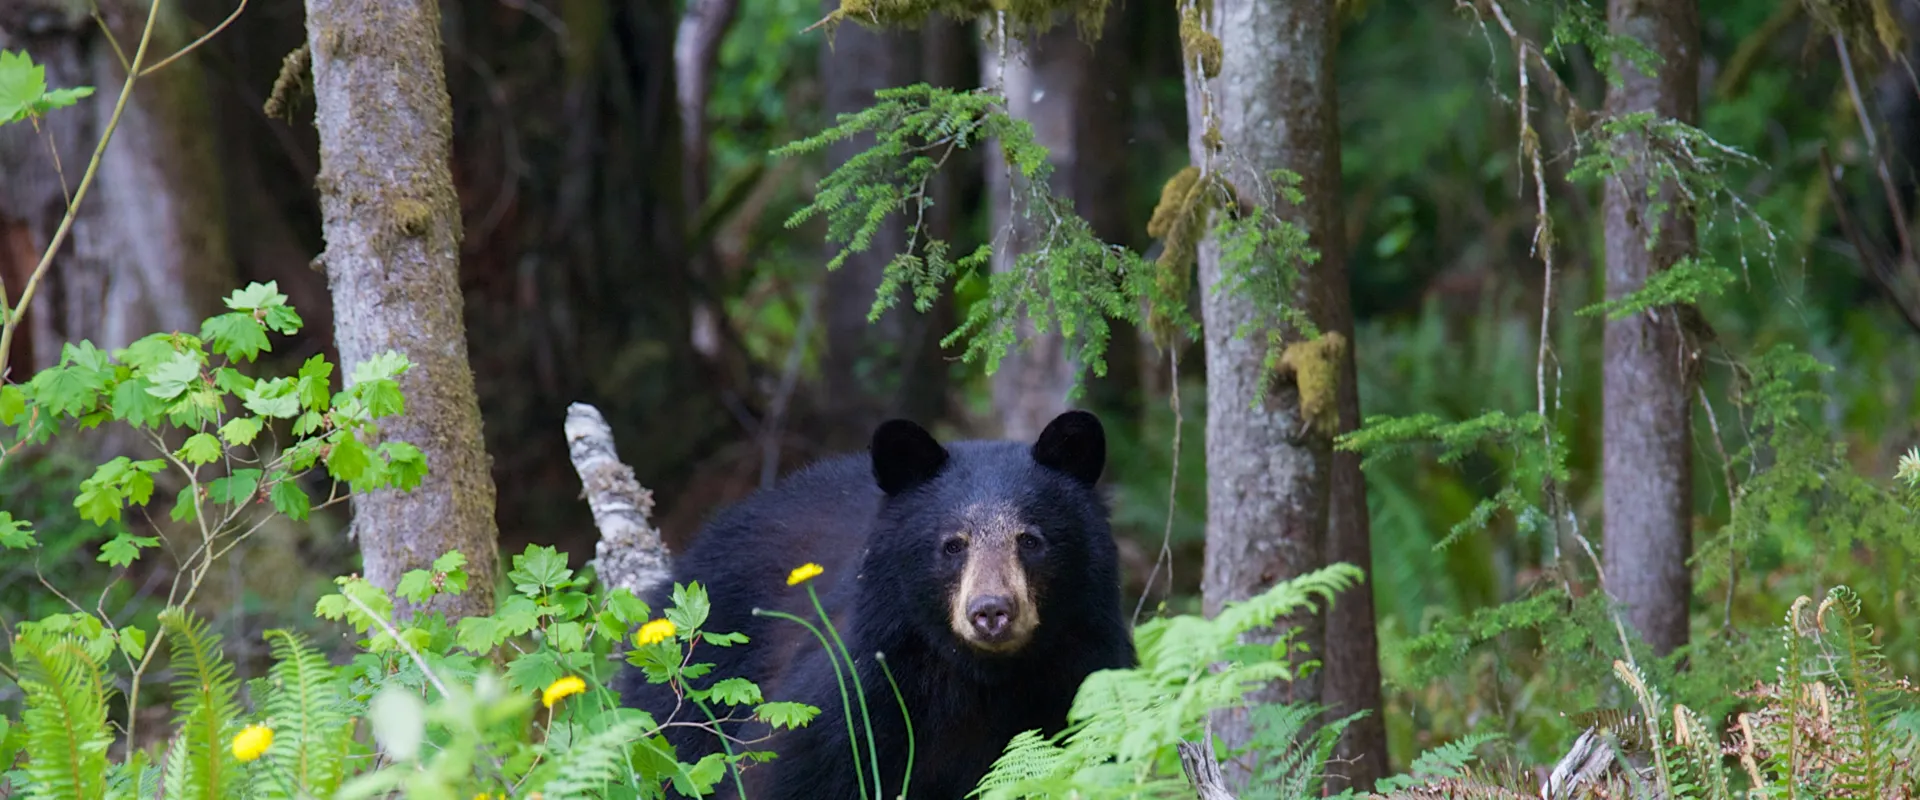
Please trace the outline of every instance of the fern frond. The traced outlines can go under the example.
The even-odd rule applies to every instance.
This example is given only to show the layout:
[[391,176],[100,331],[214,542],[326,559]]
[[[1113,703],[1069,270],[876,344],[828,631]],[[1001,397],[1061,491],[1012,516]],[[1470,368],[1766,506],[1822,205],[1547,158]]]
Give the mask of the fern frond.
[[346,740],[352,737],[353,723],[345,708],[345,688],[339,672],[297,634],[276,628],[265,633],[275,661],[268,674],[262,709],[267,725],[276,731],[274,742],[264,757],[278,776],[256,769],[251,787],[259,797],[289,798],[289,789],[314,797],[331,797],[342,781]]
[[16,638],[13,650],[26,705],[22,715],[28,758],[25,773],[30,781],[22,795],[30,800],[95,800],[107,793],[107,748],[111,741],[106,714],[106,690],[101,667],[74,637],[31,633]]
[[203,621],[184,609],[170,608],[160,614],[159,622],[170,636],[176,721],[188,764],[180,782],[167,781],[167,797],[218,800],[239,797],[245,780],[244,771],[229,749],[229,739],[241,710],[236,699],[239,686],[232,667],[220,649],[221,638]]
[[627,776],[628,753],[633,742],[642,738],[650,728],[633,719],[621,719],[599,732],[573,741],[561,757],[555,777],[543,786],[540,794],[551,800],[568,800],[603,797],[608,785],[622,782]]

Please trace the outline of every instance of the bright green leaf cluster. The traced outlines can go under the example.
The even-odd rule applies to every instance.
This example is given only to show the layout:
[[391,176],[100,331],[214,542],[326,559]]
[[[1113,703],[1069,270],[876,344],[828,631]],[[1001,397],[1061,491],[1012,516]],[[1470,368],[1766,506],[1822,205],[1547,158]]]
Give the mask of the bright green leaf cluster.
[[43,117],[52,110],[69,106],[93,93],[92,87],[79,87],[49,91],[46,85],[44,66],[34,64],[25,52],[0,51],[0,125]]

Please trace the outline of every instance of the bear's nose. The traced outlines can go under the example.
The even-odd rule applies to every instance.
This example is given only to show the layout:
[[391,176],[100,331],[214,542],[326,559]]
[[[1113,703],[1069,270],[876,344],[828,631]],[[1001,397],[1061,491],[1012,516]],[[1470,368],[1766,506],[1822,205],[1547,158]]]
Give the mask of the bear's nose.
[[969,606],[969,615],[973,629],[985,640],[997,640],[1002,638],[1010,631],[1014,607],[1012,599],[1004,596],[986,596],[974,599]]

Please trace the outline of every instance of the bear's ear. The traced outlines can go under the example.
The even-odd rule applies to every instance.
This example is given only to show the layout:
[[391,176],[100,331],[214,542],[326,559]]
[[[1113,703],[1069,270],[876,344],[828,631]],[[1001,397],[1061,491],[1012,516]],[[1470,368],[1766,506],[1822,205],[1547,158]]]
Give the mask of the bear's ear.
[[935,477],[948,460],[948,452],[930,433],[916,423],[901,418],[884,422],[875,430],[870,445],[873,475],[879,487],[889,496],[901,493]]
[[1040,465],[1061,471],[1089,486],[1097,482],[1104,468],[1106,449],[1103,427],[1095,415],[1085,411],[1074,410],[1064,413],[1057,417],[1045,428],[1032,448],[1032,457]]

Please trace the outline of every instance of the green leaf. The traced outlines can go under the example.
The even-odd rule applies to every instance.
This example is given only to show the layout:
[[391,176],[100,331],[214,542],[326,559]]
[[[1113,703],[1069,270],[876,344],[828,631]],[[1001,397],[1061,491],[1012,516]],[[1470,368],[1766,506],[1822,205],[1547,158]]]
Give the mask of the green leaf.
[[194,487],[190,485],[179,490],[169,516],[172,521],[181,522],[192,520],[196,515],[196,510],[193,503],[193,495]]
[[277,280],[263,284],[255,282],[242,289],[237,290],[224,300],[225,305],[232,310],[243,312],[250,312],[262,309],[284,306],[289,298],[277,290]]
[[148,634],[143,629],[132,626],[128,626],[118,629],[118,640],[122,653],[131,659],[138,660],[144,656],[148,640]]
[[98,351],[88,340],[76,344],[70,343],[64,346],[59,366],[40,371],[27,385],[28,390],[36,401],[53,413],[78,416],[94,409],[98,404],[100,392],[105,389],[111,374],[111,367],[105,354]]
[[[141,374],[148,373],[162,364],[171,360],[182,350],[178,338],[192,338],[164,333],[156,333],[145,336],[114,354],[116,360]],[[192,349],[198,349],[197,341]]]
[[434,560],[432,567],[434,571],[444,573],[455,571],[463,567],[468,563],[466,558],[459,550],[452,550],[443,554]]
[[392,487],[405,491],[418,487],[428,472],[428,468],[424,454],[415,446],[408,442],[385,442],[379,447],[387,462],[387,477]]
[[11,549],[28,549],[38,545],[33,533],[31,521],[15,519],[10,512],[0,511],[0,548]]
[[547,641],[555,649],[562,652],[578,652],[584,648],[585,640],[585,627],[579,622],[561,622],[550,627],[547,631]]
[[263,429],[265,423],[257,417],[236,417],[225,423],[220,429],[220,437],[230,445],[237,446],[251,445]]
[[760,703],[763,699],[759,687],[747,679],[735,677],[718,681],[706,690],[706,694],[714,700],[729,705],[750,705]]
[[650,619],[649,605],[626,588],[618,588],[607,594],[605,604],[612,612],[618,621],[628,626],[638,625]]
[[689,770],[683,772],[677,772],[672,775],[672,782],[678,791],[689,796],[704,796],[712,791],[712,787],[726,775],[726,756],[722,753],[713,753],[704,757]]
[[681,631],[692,631],[698,629],[706,620],[710,612],[710,603],[706,590],[698,582],[685,585],[675,583],[672,594],[673,607],[665,611],[666,618],[673,622]]
[[182,352],[152,370],[146,377],[153,385],[147,392],[160,399],[171,401],[178,399],[193,384],[201,380],[202,364],[198,353]]
[[115,567],[126,567],[139,558],[139,550],[158,546],[159,542],[158,537],[138,537],[123,532],[104,545],[97,560]]
[[197,466],[212,463],[221,459],[223,452],[219,441],[215,436],[202,432],[189,437],[175,455],[180,460]]
[[0,51],[0,124],[6,124],[44,115],[55,109],[67,107],[92,94],[92,87],[79,87],[50,91],[46,88],[44,67],[33,64],[26,53]]
[[433,580],[433,573],[426,570],[417,569],[404,572],[395,590],[396,595],[415,604],[423,604],[437,592]]
[[230,476],[216,479],[209,484],[208,495],[214,502],[225,504],[240,504],[250,501],[257,491],[262,471],[258,469],[239,469],[233,471]]
[[347,432],[336,441],[326,459],[326,464],[329,472],[335,479],[357,485],[366,482],[372,463],[371,452],[351,432]]
[[271,350],[265,327],[249,313],[231,312],[206,319],[200,335],[210,342],[214,351],[230,359],[250,361],[255,360],[260,352]]
[[273,380],[258,383],[251,389],[240,394],[245,408],[264,417],[281,418],[292,418],[301,411],[294,381],[287,378],[278,378]]
[[0,385],[0,425],[13,425],[20,421],[25,415],[26,405],[26,394],[19,388],[12,385]]
[[28,115],[33,107],[46,93],[44,67],[32,64],[27,54],[23,52],[0,51],[0,124],[16,121]]
[[326,361],[324,355],[314,355],[304,363],[297,376],[298,394],[302,407],[312,411],[324,411],[328,409],[331,397],[329,380],[334,368],[332,364]]
[[796,728],[806,725],[819,713],[819,709],[802,703],[777,701],[758,704],[754,710],[754,715],[776,729],[781,728]]
[[302,521],[308,518],[311,508],[311,500],[304,490],[288,476],[273,484],[270,494],[270,500],[278,512],[296,521]]
[[154,386],[147,378],[133,377],[116,384],[110,401],[114,418],[137,427],[151,427],[156,425],[165,417],[167,406],[152,390]]
[[569,582],[572,572],[566,565],[568,559],[554,548],[529,545],[523,554],[514,557],[514,567],[507,578],[515,583],[516,590],[527,596],[537,596],[551,589],[560,588]]
[[509,663],[507,670],[508,683],[518,691],[531,693],[542,691],[545,687],[567,674],[567,670],[560,662],[556,653],[546,650],[539,650],[519,656]]
[[507,636],[503,625],[495,618],[474,616],[462,618],[457,624],[455,630],[455,639],[456,645],[477,655],[486,655],[492,652]]

